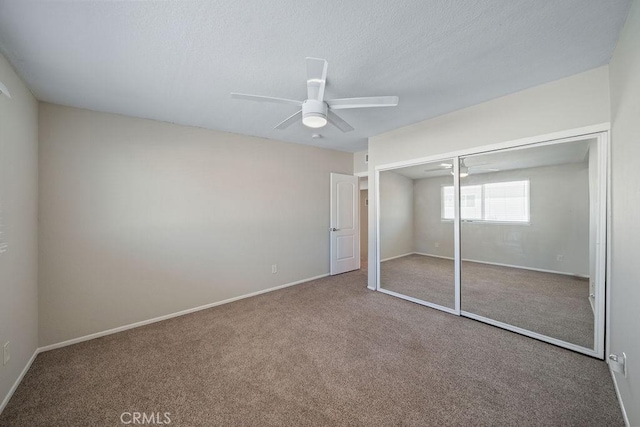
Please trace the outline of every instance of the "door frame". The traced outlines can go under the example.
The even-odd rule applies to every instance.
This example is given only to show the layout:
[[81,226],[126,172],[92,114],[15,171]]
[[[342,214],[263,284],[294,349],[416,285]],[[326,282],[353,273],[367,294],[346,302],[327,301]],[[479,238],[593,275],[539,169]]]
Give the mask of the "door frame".
[[[473,319],[600,359],[604,359],[605,350],[610,351],[610,255],[610,237],[611,215],[610,190],[610,122],[596,125],[538,136],[460,150],[402,161],[378,165],[374,166],[374,173],[375,247],[375,290],[448,313]],[[596,288],[597,300],[594,324],[594,350],[554,338],[461,310],[461,239],[459,158],[507,149],[515,149],[558,144],[591,138],[598,140],[598,164],[599,218],[597,230],[597,240],[600,244],[596,251]],[[380,247],[380,172],[427,163],[442,161],[454,159],[454,206],[455,218],[454,222],[455,308],[453,309],[381,288],[380,279],[381,252]]]

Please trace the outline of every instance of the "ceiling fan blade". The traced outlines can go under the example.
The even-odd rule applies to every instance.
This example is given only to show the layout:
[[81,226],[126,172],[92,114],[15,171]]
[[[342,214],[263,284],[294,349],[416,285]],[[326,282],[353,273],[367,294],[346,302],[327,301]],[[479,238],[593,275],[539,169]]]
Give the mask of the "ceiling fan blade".
[[274,127],[274,129],[277,129],[282,130],[287,128],[293,124],[294,123],[300,120],[302,116],[302,110],[300,110],[289,117]]
[[470,166],[468,167],[476,167],[480,166],[489,165],[493,164],[493,162],[489,162],[475,163],[472,161],[473,164]]
[[231,97],[235,99],[263,102],[267,102],[285,104],[300,106],[302,105],[302,102],[300,101],[288,99],[264,96],[246,94],[236,93],[231,93]]
[[429,164],[424,170],[424,172],[440,171],[447,170],[451,169],[453,165],[445,163],[441,163],[437,165]]
[[378,97],[348,98],[328,100],[326,101],[330,108],[335,110],[342,109],[367,108],[376,107],[384,107],[397,106],[399,101],[398,96],[380,96]]
[[327,61],[323,59],[307,57],[306,59],[307,67],[307,83],[308,99],[316,99],[323,102],[326,83],[327,69],[328,65]]
[[329,109],[327,116],[328,121],[331,123],[343,132],[349,132],[354,130],[354,128],[336,114],[330,110]]
[[495,172],[500,171],[500,169],[494,168],[480,168],[473,166],[472,166],[468,168],[471,169],[473,169],[475,171],[480,171]]

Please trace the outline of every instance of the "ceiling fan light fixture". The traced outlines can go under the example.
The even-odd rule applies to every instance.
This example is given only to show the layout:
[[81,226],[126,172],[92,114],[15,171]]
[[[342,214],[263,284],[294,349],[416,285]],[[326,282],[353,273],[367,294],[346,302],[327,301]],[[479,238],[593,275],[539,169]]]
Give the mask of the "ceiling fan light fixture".
[[[460,169],[459,174],[460,178],[466,178],[469,174],[469,172],[468,167],[464,166],[461,166]],[[451,175],[454,175],[454,172],[452,168],[451,171]]]
[[304,125],[310,128],[315,128],[313,129],[320,128],[326,126],[327,122],[326,116],[320,113],[308,113],[303,116],[302,121]]
[[328,122],[327,118],[328,110],[326,103],[316,100],[309,99],[303,102],[302,109],[302,121],[305,126],[316,129],[326,126]]

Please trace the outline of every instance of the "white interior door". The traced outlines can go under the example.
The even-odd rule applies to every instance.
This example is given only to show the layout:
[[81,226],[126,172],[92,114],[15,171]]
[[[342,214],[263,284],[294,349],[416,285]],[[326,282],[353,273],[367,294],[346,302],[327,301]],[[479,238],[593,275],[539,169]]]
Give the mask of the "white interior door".
[[330,178],[331,192],[330,237],[330,274],[333,275],[355,270],[360,268],[359,225],[359,196],[358,177],[347,175],[331,173]]

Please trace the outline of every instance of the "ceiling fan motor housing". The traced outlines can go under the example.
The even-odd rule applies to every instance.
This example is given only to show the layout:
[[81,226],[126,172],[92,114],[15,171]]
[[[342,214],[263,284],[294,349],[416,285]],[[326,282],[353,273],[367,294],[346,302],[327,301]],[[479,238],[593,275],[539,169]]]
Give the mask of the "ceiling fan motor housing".
[[327,123],[327,116],[328,108],[325,102],[314,99],[308,99],[302,103],[302,108],[303,124],[309,127],[315,128],[324,127]]

